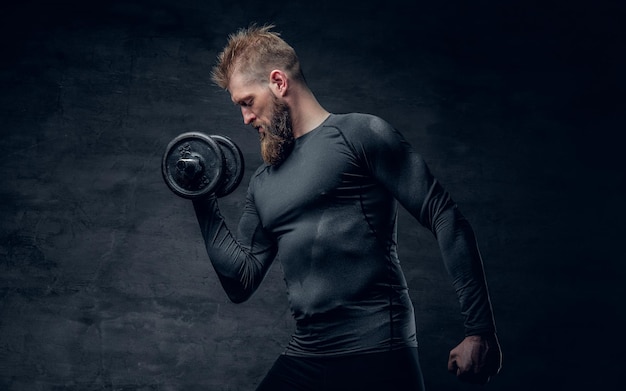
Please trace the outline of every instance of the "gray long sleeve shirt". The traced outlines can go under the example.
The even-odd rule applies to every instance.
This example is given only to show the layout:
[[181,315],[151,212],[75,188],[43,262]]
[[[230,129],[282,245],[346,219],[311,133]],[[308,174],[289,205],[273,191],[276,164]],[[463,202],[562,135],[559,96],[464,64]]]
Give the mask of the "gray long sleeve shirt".
[[215,197],[193,202],[209,257],[228,296],[235,302],[244,301],[257,289],[272,262],[277,259],[281,262],[291,310],[296,322],[296,329],[285,353],[304,356],[335,355],[381,351],[416,345],[414,312],[396,250],[397,201],[434,234],[460,302],[466,335],[496,332],[480,255],[472,229],[448,194],[431,174],[423,160],[396,130],[380,118],[364,114],[331,114],[319,127],[296,139],[294,150],[281,166],[261,166],[250,180],[245,207],[236,236],[228,230],[220,214]]

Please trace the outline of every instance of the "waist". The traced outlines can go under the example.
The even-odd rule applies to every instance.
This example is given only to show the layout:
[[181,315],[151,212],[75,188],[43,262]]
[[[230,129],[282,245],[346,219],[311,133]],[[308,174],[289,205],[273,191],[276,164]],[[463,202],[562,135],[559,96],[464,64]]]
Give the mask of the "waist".
[[414,312],[413,306],[406,290],[394,291],[385,297],[380,297],[349,303],[341,303],[322,313],[316,313],[296,319],[296,329],[285,351],[286,355],[303,356],[337,356],[354,354],[379,352],[417,346]]

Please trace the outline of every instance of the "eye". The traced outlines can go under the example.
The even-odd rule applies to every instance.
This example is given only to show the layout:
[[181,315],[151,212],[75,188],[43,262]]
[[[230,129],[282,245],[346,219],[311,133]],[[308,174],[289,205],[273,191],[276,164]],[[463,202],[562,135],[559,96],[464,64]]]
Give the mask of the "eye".
[[248,108],[252,107],[252,106],[254,102],[254,98],[250,96],[248,96],[236,101],[235,104],[243,108],[243,107]]

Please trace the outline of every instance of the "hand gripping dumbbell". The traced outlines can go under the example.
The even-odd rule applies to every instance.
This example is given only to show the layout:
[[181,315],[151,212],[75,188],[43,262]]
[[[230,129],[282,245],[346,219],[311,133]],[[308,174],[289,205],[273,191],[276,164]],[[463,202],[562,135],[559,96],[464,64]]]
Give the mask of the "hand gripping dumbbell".
[[162,173],[165,182],[174,193],[184,198],[194,199],[203,197],[213,193],[218,197],[226,196],[236,189],[241,181],[244,171],[244,161],[242,152],[234,142],[226,136],[216,135],[208,135],[198,132],[187,132],[175,137],[168,145],[162,158]]

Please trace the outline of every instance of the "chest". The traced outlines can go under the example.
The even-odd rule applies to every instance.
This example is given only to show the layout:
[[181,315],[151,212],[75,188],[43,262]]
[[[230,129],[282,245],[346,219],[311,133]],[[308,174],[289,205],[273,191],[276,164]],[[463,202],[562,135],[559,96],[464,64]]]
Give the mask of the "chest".
[[339,134],[331,132],[322,132],[311,135],[301,142],[297,143],[287,160],[278,168],[271,168],[258,178],[254,190],[255,204],[264,227],[274,230],[286,229],[294,221],[306,221],[308,216],[326,208],[358,202],[360,193],[364,188],[372,185],[372,180],[356,155]]

